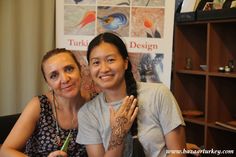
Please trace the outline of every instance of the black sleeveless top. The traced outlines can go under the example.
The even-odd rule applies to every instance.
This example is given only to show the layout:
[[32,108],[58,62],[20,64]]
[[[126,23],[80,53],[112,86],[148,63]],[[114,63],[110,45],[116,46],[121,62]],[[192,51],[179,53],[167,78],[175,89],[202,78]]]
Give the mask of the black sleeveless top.
[[[44,157],[48,156],[51,152],[56,150],[60,150],[61,146],[59,146],[55,143],[56,135],[56,123],[52,110],[50,103],[48,99],[45,95],[41,95],[43,96],[38,96],[40,103],[41,112],[40,113],[40,117],[37,123],[34,131],[32,135],[29,140],[28,140],[25,148],[25,152],[28,156],[33,157]],[[69,144],[67,153],[69,157],[87,157],[85,146],[80,144],[76,143],[76,138],[78,130],[79,129],[72,129],[71,132],[72,134],[72,138]],[[59,135],[62,141],[64,141],[69,133],[70,131],[70,130],[66,130],[62,128],[61,129],[59,125]]]

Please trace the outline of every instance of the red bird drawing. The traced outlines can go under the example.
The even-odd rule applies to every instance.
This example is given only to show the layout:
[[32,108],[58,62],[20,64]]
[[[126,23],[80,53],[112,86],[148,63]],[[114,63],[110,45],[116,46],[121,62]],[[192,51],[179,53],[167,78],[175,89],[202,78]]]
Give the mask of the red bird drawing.
[[80,28],[80,29],[84,27],[86,25],[95,21],[95,11],[87,11],[82,19],[79,23],[80,24],[75,25],[75,26]]

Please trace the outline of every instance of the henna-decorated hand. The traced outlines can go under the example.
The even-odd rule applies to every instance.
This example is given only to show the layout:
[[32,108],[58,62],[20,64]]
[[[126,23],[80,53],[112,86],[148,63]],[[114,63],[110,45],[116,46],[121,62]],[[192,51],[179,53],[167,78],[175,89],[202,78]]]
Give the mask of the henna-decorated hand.
[[127,96],[120,107],[117,111],[114,110],[112,106],[110,106],[110,123],[112,131],[110,140],[109,147],[108,149],[112,149],[119,145],[121,145],[123,142],[124,138],[128,132],[132,125],[138,113],[137,100],[134,96]]

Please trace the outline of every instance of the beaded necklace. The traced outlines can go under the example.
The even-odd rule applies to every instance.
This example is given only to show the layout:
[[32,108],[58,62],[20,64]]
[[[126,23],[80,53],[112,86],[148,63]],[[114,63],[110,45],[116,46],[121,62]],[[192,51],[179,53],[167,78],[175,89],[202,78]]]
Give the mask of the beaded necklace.
[[[65,141],[64,144],[62,143],[62,141],[60,136],[59,124],[58,124],[58,115],[57,114],[56,102],[58,104],[58,103],[55,97],[55,95],[53,90],[53,107],[54,107],[54,111],[55,111],[55,122],[56,122],[56,136],[55,136],[55,140],[54,141],[56,145],[58,145],[60,148],[62,145],[63,144],[62,150],[66,149],[64,148],[65,146],[64,145],[67,145],[68,148],[68,144],[70,140],[70,137],[71,137],[71,131],[72,129],[70,129],[69,133]],[[74,122],[74,115],[71,121],[71,128],[73,128],[73,122]]]

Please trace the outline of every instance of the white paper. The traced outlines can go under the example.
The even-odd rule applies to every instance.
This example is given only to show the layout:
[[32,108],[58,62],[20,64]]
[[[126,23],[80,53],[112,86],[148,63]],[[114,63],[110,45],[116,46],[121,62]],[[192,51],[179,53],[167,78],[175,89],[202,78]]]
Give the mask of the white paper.
[[195,11],[195,5],[197,0],[184,0],[182,4],[181,11],[181,13],[186,12],[191,12]]

